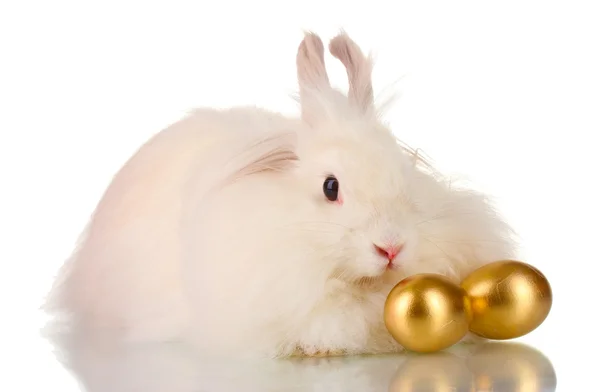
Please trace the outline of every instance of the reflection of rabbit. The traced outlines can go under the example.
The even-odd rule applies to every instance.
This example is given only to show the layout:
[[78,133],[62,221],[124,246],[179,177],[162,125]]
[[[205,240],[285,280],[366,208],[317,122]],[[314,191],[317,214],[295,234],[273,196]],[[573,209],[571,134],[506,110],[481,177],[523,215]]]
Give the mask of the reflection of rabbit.
[[49,338],[54,342],[63,364],[80,383],[86,392],[195,392],[199,391],[222,392],[239,391],[252,392],[317,391],[330,392],[374,391],[387,391],[391,379],[405,358],[387,355],[383,356],[314,358],[293,358],[249,360],[239,360],[200,356],[185,345],[162,343],[107,345],[90,340],[84,335],[75,337],[71,335],[59,336],[55,334]]
[[370,391],[374,392],[383,391],[515,391],[520,390],[550,392],[555,390],[557,380],[552,364],[542,353],[525,345],[505,342],[476,345],[456,346],[448,351],[426,355],[394,355],[315,358],[293,358],[273,360],[237,360],[198,356],[186,346],[175,344],[104,345],[91,342],[84,336],[64,336],[59,340],[55,334],[52,338],[66,366],[89,392],[147,392],[246,391],[250,392],[321,391]]
[[384,299],[391,288],[403,276],[420,272],[438,272],[457,280],[484,263],[513,256],[509,229],[480,194],[455,187],[435,175],[409,152],[399,146],[391,131],[379,120],[371,83],[371,62],[344,32],[330,42],[329,51],[347,67],[350,89],[347,97],[330,87],[325,68],[323,43],[317,35],[307,34],[299,46],[297,62],[302,118],[290,119],[258,109],[200,110],[164,131],[142,147],[117,175],[101,201],[78,248],[60,276],[48,309],[64,310],[89,331],[124,334],[128,339],[140,341],[183,337],[205,351],[274,357],[293,354],[358,353],[392,352],[400,349],[384,328],[382,314]]

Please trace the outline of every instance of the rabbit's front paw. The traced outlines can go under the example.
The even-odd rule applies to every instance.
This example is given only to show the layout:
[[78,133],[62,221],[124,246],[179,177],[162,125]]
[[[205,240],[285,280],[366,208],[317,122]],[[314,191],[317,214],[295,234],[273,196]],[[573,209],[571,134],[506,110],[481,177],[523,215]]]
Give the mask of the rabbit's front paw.
[[311,357],[324,357],[343,356],[347,354],[345,350],[341,349],[324,349],[312,347],[302,347],[298,346],[292,356]]

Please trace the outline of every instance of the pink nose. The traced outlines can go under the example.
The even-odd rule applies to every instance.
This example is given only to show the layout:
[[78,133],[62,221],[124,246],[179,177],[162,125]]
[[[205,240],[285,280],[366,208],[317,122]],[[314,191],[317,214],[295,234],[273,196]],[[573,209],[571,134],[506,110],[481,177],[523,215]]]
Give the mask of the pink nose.
[[378,253],[387,258],[390,262],[399,254],[402,249],[402,245],[385,245],[381,246],[381,245],[374,244],[376,249]]

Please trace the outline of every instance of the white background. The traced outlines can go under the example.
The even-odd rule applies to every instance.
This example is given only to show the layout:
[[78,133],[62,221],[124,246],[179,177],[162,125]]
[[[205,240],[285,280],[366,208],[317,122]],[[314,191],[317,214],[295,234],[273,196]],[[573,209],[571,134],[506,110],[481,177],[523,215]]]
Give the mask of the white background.
[[[224,1],[16,1],[0,2],[0,299],[2,313],[0,355],[10,361],[2,383],[18,382],[5,390],[76,390],[74,381],[54,363],[45,343],[35,336],[44,319],[35,309],[114,173],[142,142],[193,107],[253,104],[295,114],[297,106],[288,96],[295,91],[295,53],[304,29],[314,30],[327,40],[343,27],[360,45],[377,56],[373,85],[384,96],[393,90],[400,96],[387,118],[398,135],[411,146],[422,149],[445,173],[464,176],[494,196],[500,209],[521,236],[523,260],[539,267],[551,281],[555,294],[554,309],[544,325],[523,339],[537,346],[552,360],[563,387],[588,373],[591,364],[576,355],[593,347],[598,295],[597,277],[600,192],[597,187],[599,165],[597,136],[600,132],[600,14],[596,1],[438,1],[326,1]],[[327,59],[332,82],[345,89],[345,73],[340,64]]]

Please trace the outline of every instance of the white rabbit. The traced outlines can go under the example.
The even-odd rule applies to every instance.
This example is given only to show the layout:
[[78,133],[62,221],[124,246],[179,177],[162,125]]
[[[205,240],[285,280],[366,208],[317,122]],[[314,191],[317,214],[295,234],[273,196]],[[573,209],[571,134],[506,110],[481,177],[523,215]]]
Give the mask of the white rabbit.
[[346,66],[350,85],[347,97],[330,86],[325,68],[323,43],[317,35],[308,32],[299,46],[297,58],[301,119],[289,118],[255,108],[236,108],[229,110],[199,110],[155,136],[118,173],[100,203],[78,247],[60,273],[46,309],[68,315],[73,325],[98,335],[113,334],[132,341],[183,339],[206,353],[268,357],[395,352],[402,349],[383,327],[383,304],[390,289],[404,276],[424,272],[438,272],[458,281],[475,268],[489,262],[513,257],[515,247],[511,230],[480,193],[452,186],[401,145],[381,119],[374,104],[370,61],[344,31],[330,41],[329,51]]

